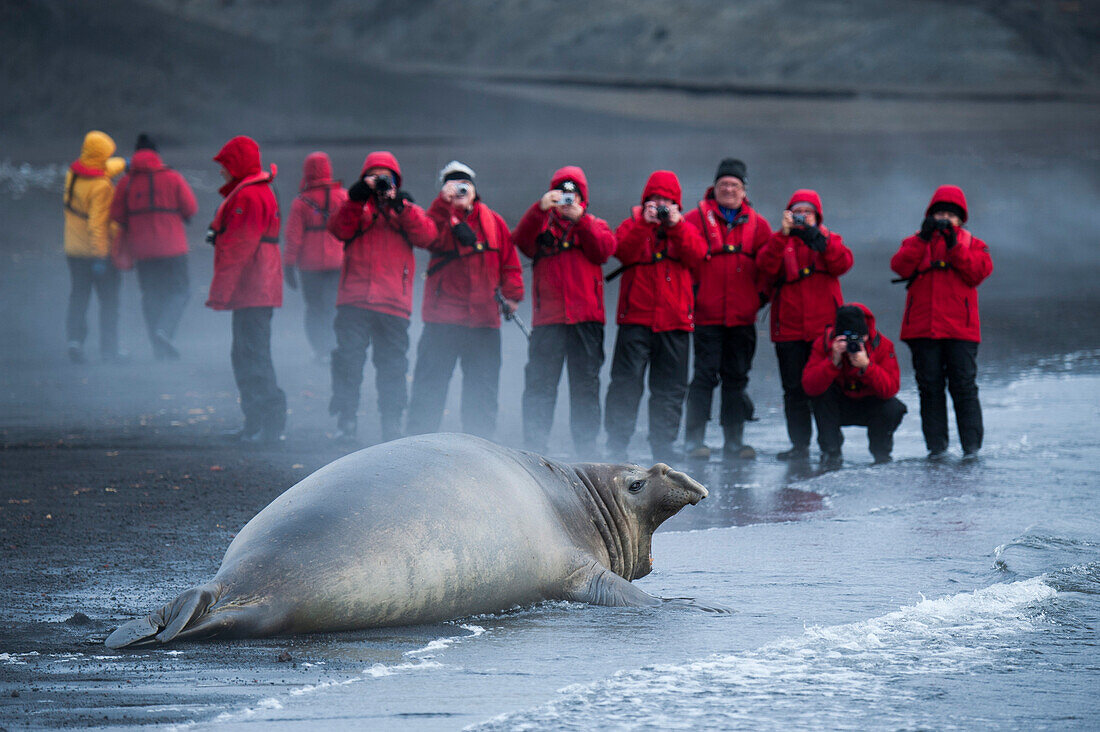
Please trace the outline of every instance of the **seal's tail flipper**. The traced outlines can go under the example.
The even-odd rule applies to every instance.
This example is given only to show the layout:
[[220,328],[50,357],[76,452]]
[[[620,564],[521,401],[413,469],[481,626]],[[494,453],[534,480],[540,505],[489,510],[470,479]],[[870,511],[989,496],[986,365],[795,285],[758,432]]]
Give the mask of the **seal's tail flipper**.
[[108,636],[104,644],[113,649],[129,646],[168,642],[180,635],[182,631],[193,629],[200,625],[208,625],[212,623],[203,623],[204,618],[209,620],[207,614],[219,595],[219,587],[213,583],[187,590],[179,595],[174,601],[145,617],[125,623]]

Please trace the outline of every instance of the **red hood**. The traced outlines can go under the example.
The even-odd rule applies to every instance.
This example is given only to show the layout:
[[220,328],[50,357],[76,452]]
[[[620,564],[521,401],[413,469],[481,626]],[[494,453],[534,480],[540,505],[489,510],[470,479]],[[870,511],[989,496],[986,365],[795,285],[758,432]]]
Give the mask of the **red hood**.
[[930,214],[931,208],[938,203],[950,203],[958,206],[962,209],[963,213],[961,220],[965,223],[968,217],[968,208],[964,192],[958,186],[950,185],[941,185],[934,193],[925,214],[926,218]]
[[396,158],[391,152],[385,151],[374,151],[367,155],[360,175],[365,174],[368,169],[375,167],[383,167],[389,169],[394,175],[396,187],[400,188],[402,179],[400,167]]
[[655,196],[662,196],[675,202],[678,207],[682,207],[681,200],[681,187],[678,179],[674,172],[665,170],[657,170],[651,174],[643,191],[642,200],[643,206],[646,201]]
[[150,149],[143,149],[135,152],[132,156],[130,162],[130,170],[137,172],[150,172],[163,169],[164,165],[157,152]]
[[553,175],[550,185],[551,189],[558,187],[560,184],[567,180],[572,180],[577,186],[582,199],[587,205],[588,201],[588,184],[586,176],[583,170],[577,166],[565,166],[556,171]]
[[820,197],[817,192],[811,189],[799,189],[794,192],[788,202],[787,207],[788,211],[796,202],[806,202],[811,204],[816,212],[819,226],[823,220],[823,212]]
[[301,190],[325,184],[332,180],[332,167],[330,157],[325,152],[313,152],[306,157],[303,166],[303,175],[300,186]]
[[227,142],[213,159],[225,167],[228,172],[238,181],[251,175],[261,172],[262,167],[259,146],[254,140],[246,136],[237,136]]

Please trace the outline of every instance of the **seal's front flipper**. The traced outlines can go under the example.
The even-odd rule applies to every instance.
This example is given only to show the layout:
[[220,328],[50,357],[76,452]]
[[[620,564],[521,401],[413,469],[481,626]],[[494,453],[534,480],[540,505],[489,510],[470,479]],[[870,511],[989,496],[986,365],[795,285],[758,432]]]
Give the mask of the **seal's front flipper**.
[[182,593],[172,602],[146,617],[127,622],[114,631],[105,641],[106,646],[113,649],[134,645],[144,645],[156,642],[164,643],[173,639],[185,629],[198,623],[206,616],[210,608],[216,601],[219,593],[217,585],[210,584],[190,589]]
[[643,591],[622,577],[597,564],[593,563],[578,571],[572,579],[572,586],[565,599],[597,605],[623,607],[639,607],[660,605],[662,600]]

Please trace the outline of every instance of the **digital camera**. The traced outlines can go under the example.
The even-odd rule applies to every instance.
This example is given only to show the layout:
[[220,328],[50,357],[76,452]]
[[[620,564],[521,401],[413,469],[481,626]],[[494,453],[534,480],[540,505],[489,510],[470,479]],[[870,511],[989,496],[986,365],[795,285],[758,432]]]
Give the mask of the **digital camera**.
[[470,186],[465,183],[461,183],[456,185],[454,189],[456,198],[460,198],[464,197],[468,195],[470,191]]
[[949,229],[953,226],[952,222],[948,219],[934,219],[934,226],[937,230],[944,231]]
[[842,335],[847,339],[846,348],[847,352],[851,354],[858,353],[862,347],[861,335],[851,331],[845,331]]
[[373,189],[376,193],[383,194],[388,192],[393,186],[393,182],[388,175],[380,175],[375,178]]
[[802,227],[806,225],[806,214],[792,214],[792,220],[794,226]]
[[576,201],[576,192],[566,192],[562,194],[560,201],[560,205],[564,206],[573,205]]
[[659,221],[664,222],[668,222],[670,215],[670,208],[667,206],[658,206],[656,210],[656,216]]

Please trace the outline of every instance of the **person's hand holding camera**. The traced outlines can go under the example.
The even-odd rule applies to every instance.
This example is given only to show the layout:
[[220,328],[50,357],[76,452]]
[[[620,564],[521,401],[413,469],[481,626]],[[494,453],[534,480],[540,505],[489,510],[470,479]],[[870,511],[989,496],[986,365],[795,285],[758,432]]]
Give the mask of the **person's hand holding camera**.
[[559,206],[564,192],[556,188],[546,192],[541,198],[539,204],[541,211],[547,211],[555,207]]
[[643,220],[654,225],[674,226],[678,224],[682,217],[678,205],[670,201],[660,201],[650,200],[645,202],[643,209]]
[[440,195],[443,200],[454,208],[460,210],[469,210],[475,197],[473,184],[468,181],[458,180],[450,180],[443,185]]
[[362,203],[364,203],[371,198],[373,192],[370,184],[366,182],[366,177],[362,177],[354,184],[349,188],[347,193],[350,200]]
[[920,230],[918,234],[919,238],[926,242],[930,241],[937,227],[935,218],[930,215],[924,218]]
[[558,205],[558,213],[564,218],[570,221],[577,221],[583,216],[584,210],[578,198],[574,198],[572,202]]
[[[852,365],[861,370],[865,370],[870,364],[870,359],[861,337],[859,340],[848,341],[847,352],[848,357]],[[858,350],[854,351],[852,349],[853,345],[858,345]]]
[[831,345],[830,357],[832,362],[835,367],[839,368],[843,357],[847,350],[847,338],[843,335],[838,335],[833,338]]

